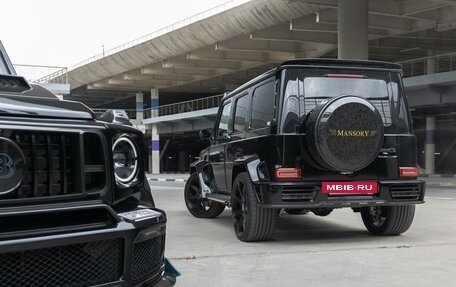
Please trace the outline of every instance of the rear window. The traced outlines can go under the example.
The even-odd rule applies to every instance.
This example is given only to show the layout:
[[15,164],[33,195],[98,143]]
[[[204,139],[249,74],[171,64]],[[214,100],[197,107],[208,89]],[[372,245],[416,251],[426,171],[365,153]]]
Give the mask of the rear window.
[[379,111],[385,126],[392,125],[390,103],[387,83],[383,80],[373,79],[332,78],[328,77],[306,77],[304,81],[305,110],[310,111],[323,101],[329,98],[333,98],[345,95],[352,95],[367,98],[377,109]]
[[[399,74],[395,72],[381,71],[359,70],[320,68],[291,68],[285,69],[282,73],[281,96],[281,104],[280,127],[282,132],[287,133],[295,133],[298,127],[304,123],[306,117],[316,106],[329,99],[344,95],[352,95],[365,98],[371,102],[378,110],[382,118],[385,128],[385,133],[409,133],[411,125],[407,108],[405,104],[405,98]],[[331,74],[352,74],[358,76],[358,78],[347,78],[327,77]]]

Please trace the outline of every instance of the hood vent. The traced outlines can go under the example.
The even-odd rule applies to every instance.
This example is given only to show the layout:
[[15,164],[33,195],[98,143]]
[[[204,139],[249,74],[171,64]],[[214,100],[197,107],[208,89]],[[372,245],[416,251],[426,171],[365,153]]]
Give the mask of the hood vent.
[[24,77],[7,75],[0,75],[0,92],[18,93],[22,93],[23,92],[31,89],[31,87],[25,79]]

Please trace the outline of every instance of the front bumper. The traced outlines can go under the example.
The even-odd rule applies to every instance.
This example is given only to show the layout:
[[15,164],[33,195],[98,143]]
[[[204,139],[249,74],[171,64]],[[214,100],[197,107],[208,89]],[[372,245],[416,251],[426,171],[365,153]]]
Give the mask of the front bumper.
[[[0,232],[0,286],[125,286],[140,286],[169,287],[174,285],[176,279],[165,275],[165,262],[164,255],[166,224],[166,216],[163,211],[156,209],[146,217],[134,219],[125,217],[121,214],[117,214],[107,205],[98,204],[94,205],[74,207],[42,206],[27,211],[11,210],[0,214],[0,221],[4,227]],[[97,220],[80,220],[85,215]],[[48,218],[48,223],[44,222]]]
[[259,204],[263,207],[270,208],[303,208],[307,209],[324,208],[342,208],[346,207],[353,208],[358,208],[368,206],[392,206],[417,204],[424,203],[425,187],[425,182],[418,180],[383,180],[378,182],[379,186],[379,192],[374,195],[354,195],[332,196],[321,193],[321,182],[278,182],[256,183],[254,184]]

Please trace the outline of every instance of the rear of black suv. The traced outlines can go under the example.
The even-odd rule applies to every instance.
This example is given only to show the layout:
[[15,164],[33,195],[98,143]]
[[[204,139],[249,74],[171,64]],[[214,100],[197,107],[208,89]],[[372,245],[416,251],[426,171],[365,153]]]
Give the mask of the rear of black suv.
[[[96,121],[92,111],[80,103],[59,100],[47,90],[35,85],[30,85],[21,77],[1,73],[14,71],[10,65],[5,65],[6,56],[0,42],[0,68],[0,100],[0,286],[16,287],[37,286],[174,286],[176,275],[164,257],[166,229],[166,216],[164,212],[156,208],[145,174],[143,160],[145,151],[141,132],[128,126]],[[170,272],[165,273],[166,266]]]
[[318,61],[318,66],[301,66],[288,62],[280,74],[280,96],[277,103],[279,107],[276,143],[273,148],[279,152],[271,153],[271,164],[267,169],[274,183],[264,195],[262,203],[272,206],[291,208],[327,208],[414,204],[423,202],[424,193],[424,183],[416,179],[418,175],[416,164],[416,139],[413,133],[411,120],[400,76],[400,67],[390,63],[367,62]]
[[[200,160],[191,166],[197,180],[193,188],[200,188],[205,208],[200,215],[191,211],[196,201],[186,200],[191,214],[200,217],[210,217],[218,215],[223,202],[231,207],[235,231],[238,238],[244,241],[266,240],[271,237],[280,211],[296,214],[312,212],[320,216],[327,216],[333,209],[348,207],[361,214],[367,229],[374,234],[390,235],[403,233],[409,228],[413,220],[416,204],[424,203],[425,182],[418,180],[418,170],[416,164],[416,141],[401,77],[401,66],[392,63],[369,61],[354,61],[319,59],[289,61],[245,84],[225,97],[221,105],[218,119],[212,131],[203,131],[203,138],[210,138],[213,144],[201,153]],[[223,155],[225,178],[220,176],[220,159]],[[228,114],[231,120],[224,120]],[[220,178],[225,179],[221,185]]]

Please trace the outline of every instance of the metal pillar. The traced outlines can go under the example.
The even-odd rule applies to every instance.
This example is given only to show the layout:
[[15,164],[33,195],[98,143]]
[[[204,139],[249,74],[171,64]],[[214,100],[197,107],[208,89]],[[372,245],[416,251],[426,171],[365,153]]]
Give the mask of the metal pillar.
[[136,93],[136,119],[139,120],[143,120],[144,103],[143,102],[143,93]]
[[183,172],[184,172],[187,170],[188,164],[188,153],[185,151],[179,151],[178,158],[178,171]]
[[428,52],[428,56],[432,58],[430,58],[426,59],[426,74],[432,74],[436,72],[436,64],[435,58],[433,58],[431,57],[435,55],[435,52],[430,50]]
[[[149,156],[149,169],[152,174],[160,174],[160,144],[157,124],[153,124],[151,127],[151,143],[150,148],[151,148]],[[158,106],[159,93],[158,89],[151,89],[151,97],[150,101],[151,113],[151,118],[159,116],[157,108]]]
[[427,117],[426,120],[426,132],[425,153],[425,166],[426,174],[434,174],[435,172],[435,118],[433,117]]
[[338,59],[368,59],[368,0],[345,0],[341,1],[338,1]]

